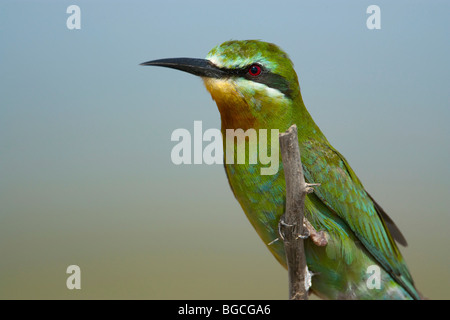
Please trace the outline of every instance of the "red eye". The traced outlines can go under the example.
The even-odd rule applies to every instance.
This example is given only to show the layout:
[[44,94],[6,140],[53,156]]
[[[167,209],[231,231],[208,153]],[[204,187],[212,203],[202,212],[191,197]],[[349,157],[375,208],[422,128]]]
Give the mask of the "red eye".
[[248,74],[252,76],[257,76],[261,74],[262,70],[261,66],[257,65],[258,64],[253,64],[253,66],[252,64],[248,70]]

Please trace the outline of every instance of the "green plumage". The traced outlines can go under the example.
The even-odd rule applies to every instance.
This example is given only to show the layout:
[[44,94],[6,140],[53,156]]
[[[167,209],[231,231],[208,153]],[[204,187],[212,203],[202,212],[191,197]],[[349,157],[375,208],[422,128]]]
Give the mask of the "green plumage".
[[[305,179],[310,183],[320,183],[313,194],[306,195],[306,216],[316,229],[326,231],[330,237],[327,247],[318,247],[310,240],[306,241],[307,262],[310,270],[316,274],[312,281],[312,290],[321,297],[335,299],[418,299],[419,297],[402,256],[384,221],[381,213],[344,157],[333,148],[312,119],[305,107],[301,97],[297,78],[292,64],[287,55],[274,45],[258,41],[229,41],[212,50],[206,58],[221,66],[228,68],[244,67],[258,62],[272,72],[280,75],[290,83],[291,96],[281,100],[275,99],[261,90],[250,89],[249,85],[236,80],[236,90],[243,95],[250,114],[256,117],[258,124],[255,128],[278,129],[283,133],[292,124],[297,124],[299,133],[299,143]],[[273,176],[260,175],[260,165],[225,164],[226,170],[231,188],[253,226],[266,244],[278,237],[277,225],[285,206],[285,186],[284,173],[280,161],[280,170]],[[367,273],[367,268],[372,265],[381,266],[381,289],[369,289],[366,283],[371,273]],[[285,264],[284,248],[282,242],[276,242],[268,247],[280,263]],[[222,123],[222,130],[230,128]],[[277,112],[277,118],[272,115]],[[395,229],[401,239],[401,234]]]
[[[326,231],[329,237],[327,245],[321,248],[308,239],[304,242],[308,267],[315,275],[312,280],[312,291],[321,297],[332,299],[420,299],[410,274],[395,241],[406,245],[405,240],[393,222],[368,193],[344,157],[331,146],[306,109],[301,96],[298,79],[291,61],[285,52],[273,44],[254,40],[242,41],[228,41],[212,49],[203,62],[196,60],[189,64],[185,58],[156,60],[145,64],[163,66],[183,70],[203,77],[206,86],[218,106],[221,116],[224,138],[226,129],[277,129],[283,133],[293,124],[297,124],[299,144],[305,178],[308,183],[320,183],[313,194],[308,194],[306,200],[306,217],[316,229]],[[278,222],[285,209],[285,181],[281,160],[278,172],[273,175],[261,175],[261,164],[225,164],[226,173],[232,190],[252,225],[278,261],[285,266],[284,246],[281,241],[267,245],[278,237]],[[367,282],[372,274],[368,271],[371,266],[379,266],[382,287],[370,289]],[[256,65],[261,69],[261,73],[254,77],[248,69]],[[247,147],[246,160],[251,156]]]

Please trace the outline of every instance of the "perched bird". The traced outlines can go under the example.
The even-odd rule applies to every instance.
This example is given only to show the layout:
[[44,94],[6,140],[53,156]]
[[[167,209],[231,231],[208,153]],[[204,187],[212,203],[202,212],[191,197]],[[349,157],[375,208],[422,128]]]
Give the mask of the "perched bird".
[[[307,265],[314,274],[311,291],[320,297],[330,299],[421,299],[406,264],[396,244],[406,245],[405,239],[392,220],[366,190],[344,157],[333,148],[307,111],[301,96],[298,78],[291,61],[287,54],[274,44],[255,40],[227,41],[215,47],[207,54],[206,59],[176,58],[155,60],[141,63],[146,66],[161,66],[180,70],[202,77],[205,85],[218,107],[221,117],[221,129],[224,136],[227,129],[277,129],[282,133],[293,124],[297,125],[302,164],[306,182],[320,184],[313,193],[307,195],[305,202],[305,216],[315,230],[327,232],[327,242],[326,246],[317,246],[310,237],[305,242]],[[260,174],[261,163],[253,164],[224,163],[229,183],[234,194],[252,225],[277,260],[286,267],[284,247],[282,241],[270,244],[278,235],[278,223],[285,210],[285,180],[281,160],[278,172],[272,175]],[[377,289],[368,285],[371,265],[379,267],[380,285]],[[255,150],[246,149],[247,160]]]

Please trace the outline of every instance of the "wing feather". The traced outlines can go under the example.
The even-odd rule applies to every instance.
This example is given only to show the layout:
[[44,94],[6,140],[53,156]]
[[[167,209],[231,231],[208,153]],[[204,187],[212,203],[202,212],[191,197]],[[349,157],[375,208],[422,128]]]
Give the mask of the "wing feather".
[[395,239],[402,244],[406,244],[406,240],[390,218],[365,190],[362,184],[345,159],[339,152],[326,143],[315,140],[308,140],[301,145],[304,150],[301,154],[305,177],[308,182],[315,183],[320,183],[320,187],[315,188],[315,193],[323,203],[343,219],[367,249],[388,272],[414,296],[418,294],[414,290],[412,279],[401,254],[394,240]]

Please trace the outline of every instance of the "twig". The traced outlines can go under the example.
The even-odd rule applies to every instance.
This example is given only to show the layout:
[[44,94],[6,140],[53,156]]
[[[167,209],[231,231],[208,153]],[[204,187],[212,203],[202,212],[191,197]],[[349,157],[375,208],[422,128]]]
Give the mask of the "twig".
[[311,277],[306,264],[303,235],[307,232],[304,226],[304,206],[306,194],[311,191],[311,185],[306,184],[303,173],[298,142],[297,128],[294,123],[285,133],[281,133],[279,137],[281,152],[286,184],[286,209],[284,215],[280,218],[279,227],[280,237],[284,242],[289,278],[289,298],[292,300],[308,300],[308,290],[310,286]]

